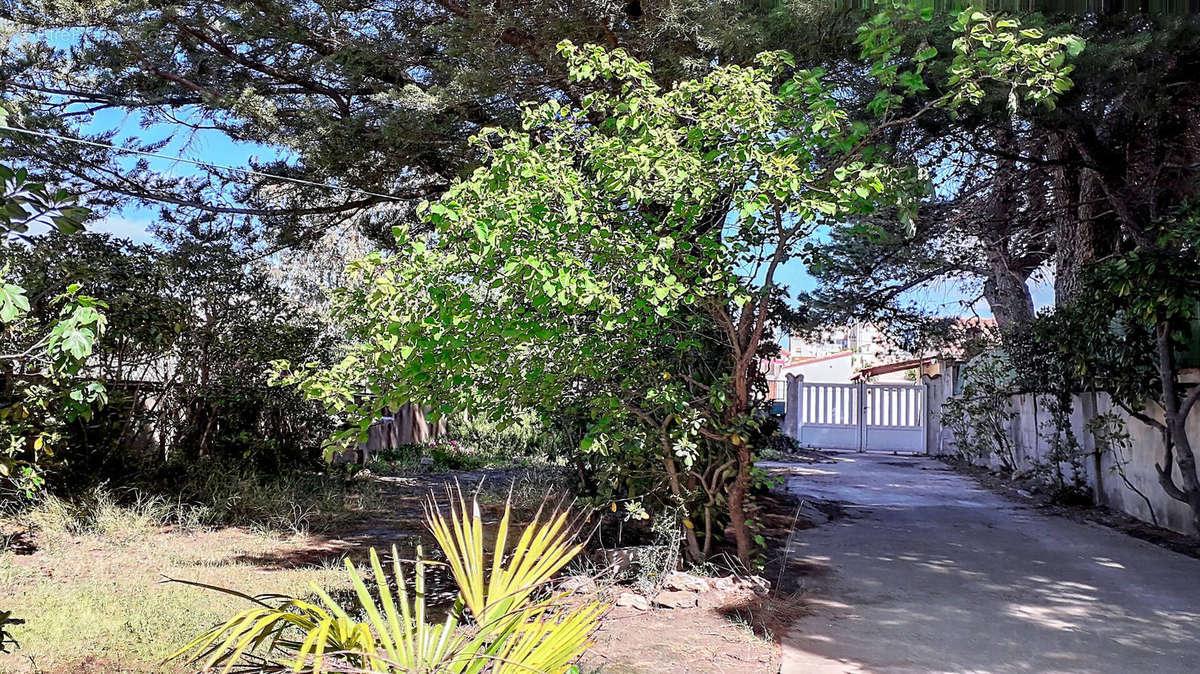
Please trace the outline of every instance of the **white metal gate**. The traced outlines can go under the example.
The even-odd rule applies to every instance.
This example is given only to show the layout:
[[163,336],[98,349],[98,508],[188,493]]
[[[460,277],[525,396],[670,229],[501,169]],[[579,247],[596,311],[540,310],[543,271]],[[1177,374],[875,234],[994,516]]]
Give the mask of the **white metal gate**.
[[926,391],[924,386],[913,384],[822,383],[798,380],[789,386],[784,430],[803,446],[812,448],[925,452]]

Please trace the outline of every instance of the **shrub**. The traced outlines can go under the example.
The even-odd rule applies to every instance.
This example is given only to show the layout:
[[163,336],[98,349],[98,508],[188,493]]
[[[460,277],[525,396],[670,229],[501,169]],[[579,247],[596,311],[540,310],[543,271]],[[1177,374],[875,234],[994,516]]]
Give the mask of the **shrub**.
[[561,597],[540,593],[552,576],[579,553],[583,545],[571,543],[575,527],[569,512],[556,510],[543,520],[540,514],[527,526],[511,550],[507,550],[511,510],[507,507],[496,531],[490,560],[484,552],[485,538],[478,502],[468,506],[460,490],[447,518],[432,500],[427,506],[426,520],[445,557],[460,594],[454,610],[439,624],[428,620],[425,586],[426,567],[437,564],[423,558],[419,547],[411,589],[393,545],[391,564],[393,591],[376,550],[370,550],[370,576],[376,586],[376,598],[351,560],[345,563],[364,618],[355,619],[322,589],[314,587],[319,603],[290,598],[251,597],[229,590],[221,590],[257,604],[186,644],[172,658],[190,657],[205,669],[221,665],[224,671],[275,671],[284,667],[313,672],[564,672],[590,646],[589,638],[606,606],[590,601],[571,608],[560,606]]

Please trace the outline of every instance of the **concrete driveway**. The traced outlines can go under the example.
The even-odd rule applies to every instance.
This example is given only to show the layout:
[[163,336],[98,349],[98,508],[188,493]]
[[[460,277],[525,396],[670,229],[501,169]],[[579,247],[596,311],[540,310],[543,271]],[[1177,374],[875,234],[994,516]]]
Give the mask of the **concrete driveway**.
[[814,603],[815,614],[801,619],[783,640],[783,674],[860,672],[1027,672],[1200,673],[1200,561],[1100,527],[1042,514],[987,491],[932,458],[852,453],[835,455],[837,463],[802,466],[788,484],[794,493],[845,502],[847,517],[795,534],[787,573],[801,582]]

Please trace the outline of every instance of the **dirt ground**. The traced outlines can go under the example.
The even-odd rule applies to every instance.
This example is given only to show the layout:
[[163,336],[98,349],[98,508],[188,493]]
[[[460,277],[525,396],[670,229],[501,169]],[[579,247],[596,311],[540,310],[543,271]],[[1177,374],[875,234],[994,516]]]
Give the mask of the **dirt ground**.
[[[429,543],[420,525],[421,506],[430,486],[456,480],[472,488],[483,474],[464,473],[384,480],[385,509],[337,530],[282,537],[234,529],[187,532],[168,528],[142,532],[116,541],[81,535],[46,547],[22,538],[0,557],[0,593],[4,607],[28,622],[13,629],[23,648],[11,654],[0,654],[0,673],[47,673],[184,672],[161,662],[174,648],[245,606],[237,599],[195,587],[159,582],[166,576],[235,588],[250,593],[279,592],[296,596],[309,595],[311,583],[349,595],[341,558],[364,559],[369,546],[412,548],[419,542]],[[666,672],[763,673],[778,671],[780,622],[770,608],[733,606],[722,610],[701,608],[639,612],[617,607],[603,624],[583,671],[591,673]],[[546,485],[546,476],[533,476],[528,485],[515,488],[520,508],[535,510]],[[489,482],[506,490],[514,475],[492,475]],[[788,502],[774,503],[774,516],[781,527]],[[782,545],[786,531],[778,529],[775,544]],[[450,602],[451,585],[438,583]],[[498,501],[490,507],[498,514]]]
[[841,502],[845,516],[824,526],[796,533],[787,572],[804,588],[814,612],[799,619],[784,638],[782,671],[786,674],[947,672],[1196,673],[1200,634],[1200,561],[1095,524],[1051,515],[1038,508],[997,495],[937,461],[925,457],[840,453],[833,464],[793,467],[789,486],[797,494]]
[[718,674],[763,674],[778,672],[780,651],[773,639],[765,639],[752,630],[748,611],[737,617],[735,608],[727,612],[701,608],[682,610],[665,609],[642,612],[627,608],[616,608],[606,619],[595,638],[597,644],[585,657],[580,667],[585,673],[608,674],[677,674],[683,672],[700,672]]

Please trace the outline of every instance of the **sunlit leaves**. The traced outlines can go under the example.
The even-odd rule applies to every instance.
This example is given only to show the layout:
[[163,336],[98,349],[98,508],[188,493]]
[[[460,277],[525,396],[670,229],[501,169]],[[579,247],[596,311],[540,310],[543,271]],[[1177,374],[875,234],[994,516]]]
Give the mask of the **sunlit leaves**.
[[19,316],[29,311],[30,307],[24,289],[14,284],[4,282],[0,287],[0,322],[9,323],[13,321]]
[[79,286],[73,286],[51,302],[60,307],[58,318],[45,333],[27,318],[31,308],[24,289],[4,278],[8,270],[0,270],[0,348],[0,370],[21,375],[11,381],[7,397],[0,405],[0,478],[29,496],[44,483],[39,466],[39,459],[59,449],[63,424],[77,419],[90,417],[93,405],[106,403],[106,391],[101,383],[79,376],[106,324],[102,303],[79,293]]

